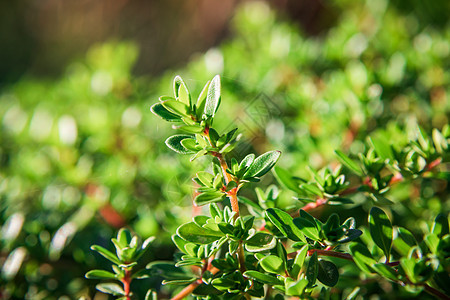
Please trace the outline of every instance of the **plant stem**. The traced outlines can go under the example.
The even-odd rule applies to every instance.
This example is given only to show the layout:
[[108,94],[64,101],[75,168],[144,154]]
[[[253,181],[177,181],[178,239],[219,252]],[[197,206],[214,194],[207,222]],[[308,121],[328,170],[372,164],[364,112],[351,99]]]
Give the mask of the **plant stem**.
[[334,251],[317,249],[312,249],[307,252],[308,256],[313,256],[311,255],[315,252],[320,256],[327,256],[339,258],[344,259],[350,261],[354,261],[352,255],[345,253],[338,252]]
[[234,219],[236,219],[239,215],[239,206],[237,196],[237,188],[233,188],[228,194],[228,198],[229,197],[233,213],[234,212],[236,212]]
[[[200,279],[197,280],[186,287],[176,295],[170,299],[173,300],[179,300],[183,299],[192,293],[195,289],[197,287],[201,284],[202,284],[202,280]],[[211,274],[215,274],[220,270],[214,267],[210,269]]]
[[[361,185],[351,187],[344,190],[339,193],[338,196],[350,195],[358,192],[361,187],[366,186],[372,188],[372,185],[368,176]],[[315,209],[323,205],[327,204],[329,199],[318,198],[315,202],[306,204],[302,209],[308,211]],[[426,173],[427,172],[431,171],[435,168],[442,162],[442,157],[432,161],[425,166]],[[389,187],[397,183],[404,181],[404,177],[399,173],[395,173],[389,183]]]
[[426,284],[423,285],[426,292],[436,297],[441,299],[448,300],[450,299],[450,297],[444,294],[438,290]]
[[[227,172],[228,166],[226,161],[222,154],[218,152],[212,152],[211,154],[216,157],[219,161],[226,184],[227,184],[233,180],[232,175]],[[234,217],[235,220],[239,215],[239,207],[238,203],[237,194],[238,189],[234,188],[227,193],[232,207],[232,211],[236,213]],[[204,134],[208,139],[211,146],[213,147],[216,145],[213,145],[212,141],[209,134],[209,129],[207,126],[204,131]]]
[[[311,257],[314,252],[321,256],[326,256],[339,258],[354,262],[352,255],[345,253],[338,252],[334,251],[317,249],[310,249],[312,250],[308,250],[307,255]],[[421,284],[424,288],[426,292],[440,299],[449,300],[450,300],[450,297],[444,294],[438,290],[426,284]],[[398,266],[400,262],[389,262],[385,264],[393,267],[394,266]],[[297,253],[298,252],[288,253],[288,258],[294,258]]]
[[199,279],[197,280],[186,287],[176,295],[170,299],[173,300],[179,300],[183,299],[192,293],[195,289],[198,286],[203,282],[201,281],[203,280]]
[[242,243],[242,241],[239,241],[238,252],[238,256],[239,262],[241,273],[244,273],[246,271],[245,262],[245,256],[244,249]]
[[[231,189],[227,194],[230,200],[232,211],[236,213],[234,217],[235,220],[239,215],[239,208],[237,196],[238,187]],[[225,179],[226,184],[227,184],[233,180],[232,175],[227,172],[228,166],[222,154],[221,153],[213,152],[213,155],[218,158],[219,161],[221,166],[223,175]]]
[[130,296],[131,292],[130,288],[131,282],[131,275],[129,270],[125,270],[125,275],[123,279],[122,278],[123,287],[126,299],[126,300],[130,300],[131,298]]

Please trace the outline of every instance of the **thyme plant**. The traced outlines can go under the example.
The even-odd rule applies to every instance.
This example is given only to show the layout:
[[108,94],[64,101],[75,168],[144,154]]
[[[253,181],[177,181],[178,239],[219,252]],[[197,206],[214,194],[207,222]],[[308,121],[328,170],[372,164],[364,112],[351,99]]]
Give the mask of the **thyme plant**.
[[[162,276],[164,285],[183,286],[173,289],[172,299],[183,299],[190,296],[200,299],[249,299],[253,298],[282,299],[288,296],[303,299],[317,298],[324,299],[344,297],[353,300],[371,279],[383,279],[417,294],[423,292],[441,299],[449,299],[450,240],[448,215],[438,214],[423,236],[414,236],[408,229],[392,224],[392,215],[387,212],[396,199],[388,199],[387,193],[393,185],[425,178],[431,179],[442,177],[439,167],[450,158],[448,148],[450,133],[448,125],[441,130],[434,129],[431,137],[418,127],[417,138],[404,147],[398,147],[379,139],[369,137],[365,152],[353,159],[337,149],[336,154],[342,165],[332,169],[310,170],[311,179],[297,178],[281,167],[274,167],[281,156],[281,151],[270,151],[261,155],[249,154],[239,161],[230,154],[238,142],[237,128],[220,134],[213,126],[221,100],[220,76],[216,76],[206,84],[195,102],[185,83],[178,75],[174,80],[174,97],[162,96],[150,110],[165,121],[172,122],[179,133],[168,138],[165,145],[179,154],[189,154],[191,162],[202,156],[212,156],[211,169],[198,171],[193,179],[197,187],[194,206],[209,206],[209,215],[196,215],[191,222],[180,225],[171,239],[179,250],[175,264],[167,262],[152,262],[142,271],[132,272],[137,259],[147,247],[147,241],[142,246],[123,229],[113,241],[117,250],[115,254],[97,246],[93,248],[115,264],[113,273],[97,270],[87,273],[85,277],[120,280],[124,287],[100,284],[98,289],[125,299],[131,299],[130,280],[150,276]],[[326,219],[317,218],[317,211],[326,206],[351,204],[355,194],[361,194],[368,200],[365,204],[371,206],[366,226],[361,227],[353,216],[343,220],[339,214],[333,213]],[[258,181],[271,170],[283,189],[295,192],[297,201],[292,207],[282,208],[278,200],[279,189],[275,186],[255,189],[257,198],[253,200],[238,195],[241,190]],[[348,296],[330,288],[349,277],[353,290]],[[349,171],[359,180],[350,182],[344,173]],[[156,292],[150,290],[146,298],[157,297]]]

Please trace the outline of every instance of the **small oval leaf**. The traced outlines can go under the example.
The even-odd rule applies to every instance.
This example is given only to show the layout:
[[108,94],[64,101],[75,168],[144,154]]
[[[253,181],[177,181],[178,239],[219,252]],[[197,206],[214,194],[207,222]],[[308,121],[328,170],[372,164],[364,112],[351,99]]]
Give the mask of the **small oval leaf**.
[[287,213],[279,209],[275,208],[270,208],[266,211],[266,215],[272,224],[274,224],[283,235],[294,241],[300,241],[307,242],[303,234],[298,227],[294,225],[292,217]]
[[284,274],[285,271],[284,266],[284,261],[280,258],[274,255],[270,255],[265,257],[259,261],[260,266],[267,272],[269,273],[280,274]]
[[282,152],[278,151],[271,151],[264,154],[263,154],[255,159],[248,169],[244,175],[244,178],[253,177],[260,177],[267,173],[274,166],[278,160]]
[[282,281],[281,281],[277,278],[273,276],[269,275],[256,271],[246,271],[243,275],[248,278],[265,284],[278,285],[282,284]]
[[320,282],[327,286],[332,287],[336,285],[338,281],[339,277],[339,273],[337,268],[332,262],[324,260],[320,260],[319,262],[319,266],[317,278]]
[[185,139],[192,139],[192,136],[188,135],[174,135],[170,137],[165,141],[165,142],[168,147],[172,150],[178,153],[183,154],[191,154],[196,152],[189,150],[182,145],[181,141]]
[[377,207],[372,207],[372,208],[369,214],[369,227],[372,238],[376,245],[381,248],[384,253],[386,257],[386,261],[389,261],[391,246],[392,245],[393,231],[392,225],[388,217],[383,210]]
[[208,244],[213,242],[219,239],[223,236],[222,232],[210,230],[199,226],[193,222],[189,222],[191,223],[186,223],[182,225],[177,229],[177,233],[179,236],[187,241],[198,244]]
[[216,75],[212,80],[210,84],[209,85],[204,109],[203,118],[205,119],[214,117],[216,111],[217,111],[220,101],[221,90],[220,81],[220,76]]
[[163,119],[167,121],[172,122],[181,121],[181,118],[177,115],[173,113],[168,110],[160,103],[157,103],[150,107],[151,112]]
[[85,276],[86,278],[91,279],[117,279],[115,274],[112,273],[107,271],[101,270],[92,270],[88,272],[87,272]]

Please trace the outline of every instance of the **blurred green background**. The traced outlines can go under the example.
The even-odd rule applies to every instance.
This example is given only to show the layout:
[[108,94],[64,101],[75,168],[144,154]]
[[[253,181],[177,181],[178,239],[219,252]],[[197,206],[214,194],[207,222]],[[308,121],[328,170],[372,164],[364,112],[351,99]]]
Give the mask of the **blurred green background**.
[[[306,166],[317,168],[336,163],[335,148],[355,155],[365,150],[364,142],[367,135],[375,135],[400,145],[406,143],[419,123],[429,132],[433,127],[440,129],[449,122],[450,42],[449,1],[388,0],[366,1],[335,0],[323,1],[126,1],[38,1],[20,0],[0,2],[0,180],[1,264],[0,299],[76,299],[82,296],[107,299],[94,290],[96,282],[84,279],[85,271],[107,267],[109,263],[88,249],[94,243],[110,248],[109,240],[121,226],[128,226],[143,238],[153,235],[158,237],[156,244],[144,260],[172,260],[175,249],[169,238],[178,225],[191,218],[193,185],[190,177],[208,164],[207,158],[191,164],[188,159],[171,152],[163,142],[174,130],[149,112],[149,108],[159,96],[172,94],[172,78],[178,74],[186,81],[193,95],[197,95],[204,84],[216,74],[222,77],[222,113],[216,124],[222,130],[238,126],[245,140],[233,155],[241,158],[250,151],[280,150],[284,153],[279,164],[299,176],[307,176]],[[430,221],[438,212],[449,212],[448,181],[423,183],[429,188],[411,204],[412,191],[408,189],[393,191],[396,202],[393,210]],[[160,278],[153,278],[136,288],[139,297],[150,287],[159,289]],[[393,221],[418,231],[424,224],[416,224],[413,219],[398,218]],[[343,209],[363,212],[367,207],[360,203]],[[280,196],[288,206],[292,195],[285,193]],[[269,185],[273,178],[266,178],[260,185]]]

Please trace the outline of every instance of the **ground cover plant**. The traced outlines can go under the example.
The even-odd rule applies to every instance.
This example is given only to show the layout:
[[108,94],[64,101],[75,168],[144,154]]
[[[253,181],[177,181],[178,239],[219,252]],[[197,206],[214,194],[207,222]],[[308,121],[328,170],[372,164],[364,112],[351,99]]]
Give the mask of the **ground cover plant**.
[[[448,149],[450,129],[447,125],[443,131],[434,130],[431,138],[419,128],[417,140],[398,148],[385,141],[369,139],[370,145],[366,153],[361,153],[358,163],[339,150],[335,152],[343,165],[359,177],[359,184],[351,187],[340,166],[333,169],[311,170],[311,180],[293,177],[284,169],[275,167],[275,174],[280,184],[296,192],[299,204],[286,211],[278,208],[278,189],[274,185],[264,190],[256,188],[257,201],[238,196],[239,191],[253,182],[257,182],[274,167],[281,155],[280,151],[270,151],[258,156],[251,152],[240,161],[226,158],[239,140],[235,129],[219,134],[213,126],[221,100],[220,76],[216,76],[206,84],[195,102],[182,78],[174,78],[174,96],[163,96],[150,110],[165,121],[174,122],[173,127],[183,133],[170,136],[165,143],[170,149],[180,154],[191,154],[190,162],[204,155],[213,156],[211,171],[199,171],[193,179],[197,186],[194,206],[209,205],[209,215],[196,215],[192,221],[181,225],[171,238],[181,252],[176,263],[153,262],[140,272],[132,273],[132,268],[140,254],[136,235],[132,240],[123,230],[113,242],[117,250],[117,256],[98,246],[93,248],[122,268],[114,268],[115,273],[99,270],[90,271],[85,277],[99,279],[119,279],[124,287],[112,284],[100,284],[97,289],[127,299],[131,299],[130,281],[134,278],[144,278],[153,274],[163,276],[165,285],[188,285],[171,298],[179,300],[191,295],[201,299],[220,299],[283,298],[288,295],[303,298],[317,297],[322,298],[330,297],[330,288],[337,285],[341,276],[353,278],[353,290],[346,298],[353,298],[361,287],[361,279],[365,274],[370,277],[379,276],[418,294],[424,291],[437,298],[448,299],[448,278],[450,240],[448,215],[438,214],[429,231],[417,240],[408,229],[393,225],[384,210],[378,207],[394,203],[383,195],[396,183],[425,177],[432,178],[440,174],[433,170],[441,164]],[[314,217],[307,212],[326,204],[339,205],[353,203],[349,195],[364,192],[374,203],[368,215],[368,228],[357,229],[355,218],[351,217],[341,222],[339,215],[333,212],[325,221]],[[330,258],[340,259],[347,263],[347,269],[341,275],[335,263]],[[248,214],[242,214],[240,204],[247,207]],[[158,297],[149,291],[148,296]]]
[[[319,35],[305,34],[295,23],[285,21],[263,2],[242,5],[232,21],[229,39],[207,52],[193,57],[190,63],[177,70],[169,70],[158,78],[138,77],[131,72],[140,48],[129,42],[111,42],[92,46],[85,58],[73,62],[59,78],[35,78],[28,76],[0,90],[0,266],[0,293],[4,299],[68,299],[109,297],[95,288],[117,291],[129,289],[134,299],[175,297],[184,289],[208,285],[216,293],[227,292],[232,280],[241,290],[230,288],[237,297],[261,291],[262,283],[244,272],[259,272],[273,280],[268,298],[283,297],[291,283],[299,283],[288,292],[299,291],[308,280],[301,297],[340,298],[432,299],[448,292],[443,285],[448,275],[445,224],[449,210],[448,120],[450,115],[449,86],[449,26],[426,17],[446,10],[429,8],[418,11],[401,8],[401,1],[361,1],[334,0],[329,3],[336,14]],[[175,134],[174,144],[184,136],[204,138],[206,125],[222,135],[238,128],[232,138],[241,137],[231,152],[222,154],[232,174],[219,172],[223,178],[240,178],[238,196],[240,220],[249,222],[254,217],[251,233],[235,222],[228,193],[234,188],[216,191],[214,182],[202,185],[218,172],[217,158],[210,155],[214,150],[186,141],[200,156],[190,163],[191,154],[181,155],[168,149],[164,141]],[[218,240],[228,239],[215,254],[218,262],[242,243],[247,270],[241,270],[237,255],[229,256],[229,268],[208,265],[201,285],[199,280],[204,258],[217,249],[191,241],[187,242],[184,230],[179,231],[178,248],[171,238],[179,229],[205,225],[209,223]],[[178,98],[169,90],[176,73],[181,75],[177,85],[189,87],[191,100],[188,111],[180,111],[186,122],[164,122],[149,111],[154,104]],[[220,93],[222,102],[211,123],[203,118],[204,110],[196,105],[205,83],[220,73]],[[276,157],[281,152],[275,166],[256,182],[235,170],[246,157]],[[318,272],[314,289],[304,269],[293,279],[295,256],[307,248],[303,266],[306,270],[316,251]],[[269,238],[266,252],[251,252],[248,241],[253,235]],[[199,204],[214,200],[221,214],[211,220],[210,204],[192,206],[199,189],[204,194],[196,200]],[[89,270],[103,270],[109,279],[85,279]],[[339,273],[336,284],[322,275],[325,267],[335,273],[333,264]],[[218,226],[222,223],[233,225],[233,232],[224,234]],[[341,231],[352,232],[353,241],[342,242]],[[369,224],[380,222],[384,224],[378,237],[376,228]],[[237,277],[225,277],[236,266]],[[193,125],[186,116],[195,113],[195,121]],[[171,109],[159,104],[154,110]],[[279,258],[284,264],[278,269]]]

